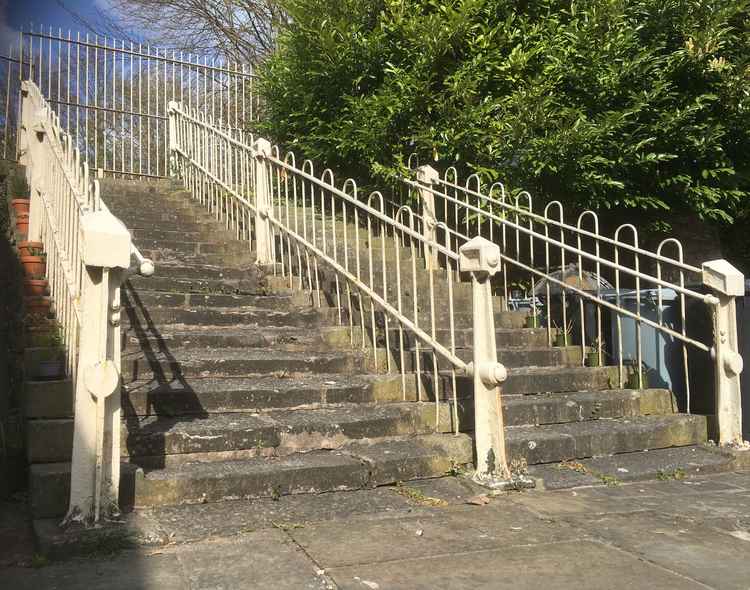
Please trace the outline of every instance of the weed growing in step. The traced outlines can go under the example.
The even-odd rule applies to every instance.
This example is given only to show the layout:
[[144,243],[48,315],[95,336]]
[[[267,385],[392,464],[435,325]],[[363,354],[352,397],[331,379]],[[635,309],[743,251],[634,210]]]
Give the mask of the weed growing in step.
[[406,498],[413,503],[424,506],[437,507],[444,507],[448,505],[448,502],[442,499],[426,496],[421,490],[407,486],[404,486],[401,482],[397,482],[393,490],[398,494]]
[[663,470],[657,471],[657,479],[661,481],[677,480],[681,480],[685,479],[687,475],[684,469],[680,468],[677,468],[671,471]]

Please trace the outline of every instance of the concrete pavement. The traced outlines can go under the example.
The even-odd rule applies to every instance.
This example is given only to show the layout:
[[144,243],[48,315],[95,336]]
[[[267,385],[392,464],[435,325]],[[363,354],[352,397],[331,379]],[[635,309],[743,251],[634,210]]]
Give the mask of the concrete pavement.
[[283,497],[277,501],[231,502],[142,511],[127,519],[137,546],[120,552],[104,543],[90,556],[46,564],[37,557],[34,568],[13,566],[0,570],[0,587],[7,590],[74,589],[96,590],[249,589],[507,589],[699,589],[750,589],[750,472],[661,481],[552,491],[514,492],[484,501],[481,489],[463,479],[447,478],[394,487],[346,493]]

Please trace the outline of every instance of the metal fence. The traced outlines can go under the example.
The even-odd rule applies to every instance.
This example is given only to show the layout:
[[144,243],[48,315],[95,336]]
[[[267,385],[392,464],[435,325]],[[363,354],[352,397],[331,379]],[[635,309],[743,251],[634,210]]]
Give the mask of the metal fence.
[[255,75],[243,64],[222,62],[215,58],[196,56],[107,37],[49,29],[19,33],[19,38],[0,59],[0,108],[4,111],[1,121],[2,154],[5,160],[14,160],[18,157],[16,141],[20,84],[23,79],[33,81],[58,114],[62,129],[73,137],[84,161],[92,171],[101,170],[110,176],[163,178],[169,175],[167,104],[174,99],[202,111],[221,129],[250,128],[259,116],[259,104],[255,88]]

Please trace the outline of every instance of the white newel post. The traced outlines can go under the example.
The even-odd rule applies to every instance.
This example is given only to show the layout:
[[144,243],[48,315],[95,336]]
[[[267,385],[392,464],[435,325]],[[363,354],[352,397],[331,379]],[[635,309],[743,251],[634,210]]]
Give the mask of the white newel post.
[[[425,254],[425,265],[427,270],[433,270],[438,268],[438,261],[437,250],[433,245],[437,240],[437,233],[436,229],[437,221],[434,192],[427,188],[419,188],[422,209],[423,225],[423,237],[428,245]],[[439,174],[435,169],[428,165],[424,165],[416,169],[417,175],[417,181],[422,184],[432,187],[439,178]]]
[[81,299],[81,322],[75,403],[74,435],[71,474],[70,505],[65,521],[98,521],[100,516],[116,512],[118,508],[120,460],[120,400],[119,285],[130,261],[130,234],[121,222],[107,211],[84,214],[81,227],[81,251],[86,270],[83,277]]
[[474,392],[475,436],[477,467],[474,480],[490,487],[503,485],[511,478],[506,456],[500,386],[507,376],[506,368],[497,361],[495,330],[490,278],[500,270],[500,247],[478,235],[460,248],[460,271],[471,273],[473,292],[473,360],[470,366],[473,376]]
[[177,176],[177,161],[176,150],[178,145],[177,138],[177,129],[176,112],[179,106],[179,104],[175,101],[170,101],[168,104],[168,130],[169,134],[170,170],[170,176]]
[[41,237],[42,203],[41,194],[47,190],[46,183],[47,175],[50,169],[51,163],[46,162],[46,157],[49,152],[45,143],[47,139],[44,124],[47,113],[41,110],[35,105],[28,88],[29,82],[22,82],[22,107],[19,143],[19,163],[26,167],[26,176],[30,191],[30,202],[28,240],[33,241],[39,241]]
[[255,153],[255,203],[256,211],[255,215],[256,249],[257,263],[261,265],[273,264],[274,260],[271,240],[272,240],[269,216],[271,212],[271,204],[270,185],[266,160],[271,154],[271,145],[269,141],[260,138],[253,143],[253,149]]
[[743,274],[724,259],[707,261],[702,265],[703,283],[710,288],[719,301],[714,308],[714,346],[712,352],[715,364],[716,419],[718,428],[719,444],[728,444],[742,442],[742,421],[740,377],[743,367],[743,361],[738,351],[738,340],[735,298],[744,295],[745,287]]

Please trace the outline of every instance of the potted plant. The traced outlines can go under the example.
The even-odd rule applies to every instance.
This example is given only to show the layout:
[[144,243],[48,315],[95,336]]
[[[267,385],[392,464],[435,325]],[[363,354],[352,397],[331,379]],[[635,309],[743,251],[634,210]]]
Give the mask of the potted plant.
[[10,177],[8,191],[11,198],[11,204],[17,218],[21,215],[29,213],[29,187],[25,177],[21,174],[17,173]]
[[24,307],[27,313],[37,315],[46,316],[50,313],[51,305],[51,301],[49,297],[41,296],[24,296]]
[[46,257],[41,253],[37,255],[22,255],[20,258],[22,264],[27,278],[39,280],[45,278],[46,270]]
[[554,346],[559,347],[565,347],[570,340],[570,336],[572,331],[572,320],[567,325],[560,329],[557,325],[554,326],[558,329],[555,337]]
[[42,242],[28,241],[19,241],[18,246],[19,256],[41,256],[43,253],[43,246]]
[[37,364],[36,378],[46,380],[53,380],[65,377],[65,353],[63,349],[58,347],[52,347],[43,350]]
[[15,221],[16,231],[19,235],[24,237],[28,234],[29,220],[29,213],[24,213],[16,216]]
[[48,294],[48,281],[45,279],[37,279],[25,278],[23,281],[23,285],[24,295],[27,297],[42,297]]
[[590,348],[586,353],[585,360],[585,365],[589,367],[596,367],[601,366],[601,356],[599,352],[599,340],[595,339]]

